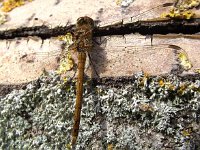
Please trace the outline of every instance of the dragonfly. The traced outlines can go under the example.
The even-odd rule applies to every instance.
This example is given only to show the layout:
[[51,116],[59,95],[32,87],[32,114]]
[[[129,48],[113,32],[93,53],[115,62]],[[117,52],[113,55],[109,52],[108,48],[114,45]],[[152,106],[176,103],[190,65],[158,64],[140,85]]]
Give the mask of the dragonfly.
[[94,21],[90,18],[86,16],[85,17],[81,17],[77,19],[76,28],[76,30],[73,37],[73,43],[69,48],[70,50],[77,51],[78,53],[78,71],[76,87],[76,100],[74,116],[74,124],[72,130],[72,146],[74,146],[76,142],[78,135],[80,120],[82,104],[83,96],[83,85],[84,71],[86,59],[86,53],[92,50],[93,45],[92,36],[93,31],[94,27]]

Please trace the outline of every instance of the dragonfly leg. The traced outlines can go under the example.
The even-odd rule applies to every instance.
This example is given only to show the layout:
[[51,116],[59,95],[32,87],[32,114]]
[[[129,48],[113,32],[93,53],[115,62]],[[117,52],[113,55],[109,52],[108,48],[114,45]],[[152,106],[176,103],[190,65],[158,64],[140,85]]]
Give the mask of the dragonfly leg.
[[75,69],[75,70],[72,77],[70,77],[69,81],[72,81],[74,79],[77,72],[77,69]]
[[44,42],[43,38],[40,46],[41,49],[43,46]]
[[153,35],[150,35],[151,41],[151,47],[153,44]]
[[153,46],[153,35],[146,35],[145,37],[145,41],[146,40],[150,38],[151,46]]
[[107,38],[104,38],[103,41],[101,37],[99,37],[99,41],[96,40],[96,38],[93,38],[93,42],[98,45],[100,45],[107,42]]

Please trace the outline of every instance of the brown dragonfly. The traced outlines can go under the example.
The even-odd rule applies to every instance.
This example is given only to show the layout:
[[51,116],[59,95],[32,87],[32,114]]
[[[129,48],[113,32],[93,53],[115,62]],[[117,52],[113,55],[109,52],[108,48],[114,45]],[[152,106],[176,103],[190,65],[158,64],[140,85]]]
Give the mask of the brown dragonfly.
[[90,18],[86,16],[85,17],[81,17],[77,19],[76,28],[76,30],[73,36],[73,44],[68,48],[71,50],[77,51],[78,53],[78,71],[76,87],[76,100],[74,116],[74,123],[72,131],[72,146],[74,146],[76,142],[78,135],[80,120],[82,104],[83,96],[83,84],[84,72],[86,57],[86,53],[92,50],[93,44],[92,37],[94,25],[94,21]]

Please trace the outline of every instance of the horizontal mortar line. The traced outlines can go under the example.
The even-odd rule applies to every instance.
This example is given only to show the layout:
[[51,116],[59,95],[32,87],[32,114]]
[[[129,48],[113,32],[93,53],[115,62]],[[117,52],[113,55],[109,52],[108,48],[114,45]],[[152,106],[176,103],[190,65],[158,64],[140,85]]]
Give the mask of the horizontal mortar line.
[[[118,87],[130,84],[134,82],[134,81],[138,79],[134,75],[132,76],[128,76],[110,77],[92,78],[91,79],[92,85],[100,85],[111,86]],[[19,89],[27,87],[25,86],[27,85],[38,80],[36,80],[25,83],[17,84],[0,84],[0,89],[13,89],[11,88]],[[176,76],[182,80],[186,80],[191,81],[196,80],[200,80],[200,74],[189,74],[185,75],[178,75]],[[169,78],[167,77],[173,74],[165,74],[163,75],[158,75],[160,76],[159,77],[164,78]],[[158,77],[159,76],[154,75],[149,75],[148,78],[154,78]],[[74,83],[75,82],[69,81],[68,80],[68,84]]]
[[169,39],[170,37],[170,39],[181,38],[196,39],[200,39],[200,34],[191,34],[193,35],[185,34],[169,34],[165,35],[155,34],[153,36],[154,38],[167,39],[165,38]]
[[[134,76],[128,76],[112,77],[108,77],[96,78],[92,78],[93,85],[97,85],[114,86],[121,86],[133,83],[133,82],[138,79],[133,75]],[[182,80],[191,80],[189,81],[196,80],[200,80],[200,74],[191,74],[179,75],[174,74],[176,76]],[[159,75],[159,77],[163,78],[167,78],[171,75],[173,74],[164,74],[163,75]],[[154,78],[158,77],[158,75],[149,75],[148,78]]]
[[[96,27],[94,30],[94,37],[106,36],[113,35],[122,35],[134,33],[138,33],[142,35],[149,35],[158,34],[165,35],[171,33],[178,34],[182,33],[183,34],[195,34],[199,32],[200,32],[200,18],[196,18],[194,19],[186,20],[182,20],[160,19],[155,19],[143,21],[138,21],[130,23],[123,24],[123,21],[119,23],[111,25],[109,25],[101,27]],[[11,29],[2,31],[0,31],[0,38],[1,40],[6,39],[12,39],[21,37],[36,36],[41,38],[42,39],[47,39],[52,37],[56,37],[60,35],[64,35],[68,33],[71,33],[75,31],[75,25],[63,26],[58,26],[54,28],[51,28],[47,26],[43,25],[41,26],[27,27],[23,27],[15,29]]]

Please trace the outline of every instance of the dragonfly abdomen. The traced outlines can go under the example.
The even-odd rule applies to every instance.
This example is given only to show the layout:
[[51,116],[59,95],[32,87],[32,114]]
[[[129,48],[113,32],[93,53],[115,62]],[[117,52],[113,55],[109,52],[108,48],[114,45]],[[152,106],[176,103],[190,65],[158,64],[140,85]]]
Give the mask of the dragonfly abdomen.
[[74,117],[74,124],[72,134],[72,144],[73,146],[76,142],[78,136],[80,120],[82,104],[83,96],[83,86],[84,72],[86,57],[86,53],[84,52],[79,52],[78,55],[78,73],[76,87],[76,101]]

